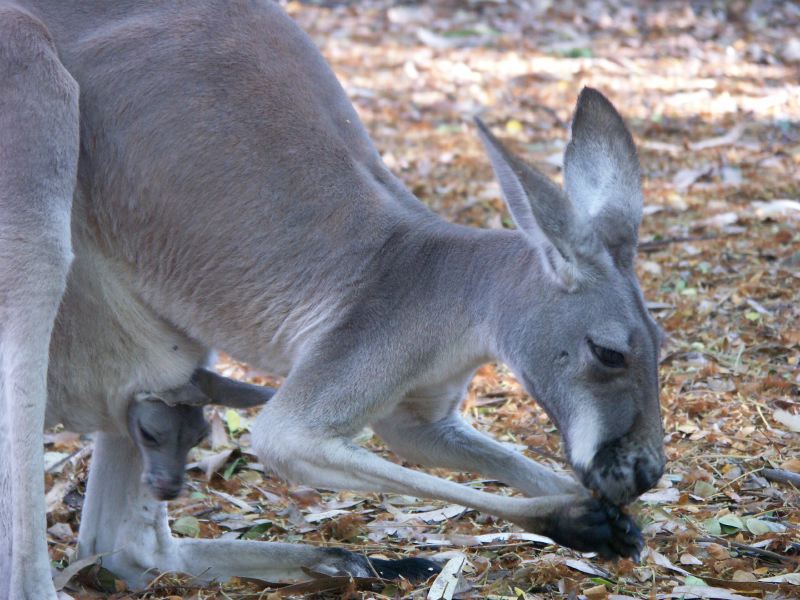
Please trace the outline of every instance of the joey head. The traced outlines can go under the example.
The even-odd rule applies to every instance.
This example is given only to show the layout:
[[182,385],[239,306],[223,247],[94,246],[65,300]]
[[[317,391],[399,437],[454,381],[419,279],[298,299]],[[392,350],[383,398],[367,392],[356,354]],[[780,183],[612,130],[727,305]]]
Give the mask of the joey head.
[[178,496],[183,485],[185,467],[189,450],[208,436],[209,426],[203,414],[204,405],[219,404],[236,408],[247,408],[264,404],[274,393],[273,389],[229,379],[203,368],[198,368],[189,383],[163,392],[143,392],[135,394],[128,408],[128,432],[140,451],[143,465],[142,480],[158,500],[171,500]]

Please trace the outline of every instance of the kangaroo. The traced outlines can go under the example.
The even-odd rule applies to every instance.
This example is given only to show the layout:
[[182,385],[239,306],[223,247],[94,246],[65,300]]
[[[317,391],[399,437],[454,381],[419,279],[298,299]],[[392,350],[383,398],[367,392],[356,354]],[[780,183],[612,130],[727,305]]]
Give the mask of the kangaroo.
[[[41,427],[60,422],[73,431],[98,431],[79,533],[79,554],[106,553],[104,564],[134,586],[143,586],[161,571],[182,571],[208,581],[240,576],[277,580],[307,577],[307,571],[357,575],[375,574],[375,562],[344,549],[236,540],[173,539],[168,529],[166,506],[141,482],[142,459],[125,423],[129,400],[138,390],[166,390],[184,386],[212,347],[286,379],[260,413],[252,428],[253,448],[263,463],[287,479],[322,488],[381,491],[441,499],[485,511],[564,545],[608,557],[637,557],[643,543],[640,530],[621,510],[657,481],[665,466],[657,362],[660,334],[646,307],[633,268],[642,209],[640,170],[633,140],[618,112],[600,92],[586,87],[578,98],[565,157],[563,189],[510,152],[484,125],[478,128],[517,229],[485,230],[447,223],[417,200],[385,166],[339,83],[313,43],[278,5],[266,0],[118,0],[0,0],[0,360],[0,599],[31,600],[55,599],[46,544]],[[558,426],[578,481],[561,476],[475,430],[458,412],[466,386],[481,363],[502,360]],[[493,495],[384,460],[351,441],[367,423],[396,453],[415,463],[476,472],[515,487],[522,496]]]
[[172,500],[178,496],[183,486],[185,469],[189,451],[208,436],[209,426],[203,414],[203,407],[210,404],[219,404],[234,408],[249,408],[262,405],[274,395],[275,389],[245,383],[230,379],[204,368],[200,368],[194,372],[190,382],[177,388],[158,393],[142,392],[135,394],[129,406],[127,420],[128,432],[139,450],[143,466],[142,480],[157,500]]

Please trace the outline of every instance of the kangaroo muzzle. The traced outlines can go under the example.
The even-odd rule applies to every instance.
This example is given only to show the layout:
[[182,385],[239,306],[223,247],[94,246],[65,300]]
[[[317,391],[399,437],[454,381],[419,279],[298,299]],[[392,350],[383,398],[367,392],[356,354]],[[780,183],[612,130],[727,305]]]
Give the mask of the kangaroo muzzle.
[[663,473],[666,459],[661,445],[650,444],[646,445],[628,436],[602,444],[588,465],[577,468],[578,474],[584,486],[596,493],[614,505],[627,505],[656,484]]

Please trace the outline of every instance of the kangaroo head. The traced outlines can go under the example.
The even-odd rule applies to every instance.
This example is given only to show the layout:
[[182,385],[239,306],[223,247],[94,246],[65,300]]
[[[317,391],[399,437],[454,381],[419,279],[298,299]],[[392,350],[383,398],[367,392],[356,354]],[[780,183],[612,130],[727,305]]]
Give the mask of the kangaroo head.
[[585,87],[578,100],[564,162],[564,189],[510,153],[479,121],[478,128],[515,223],[533,251],[523,254],[532,264],[517,270],[517,277],[503,301],[499,353],[558,426],[564,439],[567,457],[584,485],[614,504],[627,504],[655,484],[664,469],[663,436],[659,403],[658,358],[661,334],[657,325],[648,314],[633,267],[642,212],[642,197],[639,165],[632,137],[612,104],[598,91]]

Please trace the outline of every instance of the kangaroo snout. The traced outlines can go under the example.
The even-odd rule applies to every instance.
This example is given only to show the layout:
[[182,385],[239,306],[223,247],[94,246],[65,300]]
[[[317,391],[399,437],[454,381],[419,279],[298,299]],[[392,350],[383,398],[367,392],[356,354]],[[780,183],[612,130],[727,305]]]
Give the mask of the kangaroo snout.
[[663,473],[666,460],[663,451],[660,447],[643,446],[627,439],[623,438],[603,445],[588,466],[579,469],[578,473],[584,485],[614,505],[627,505],[656,484]]

